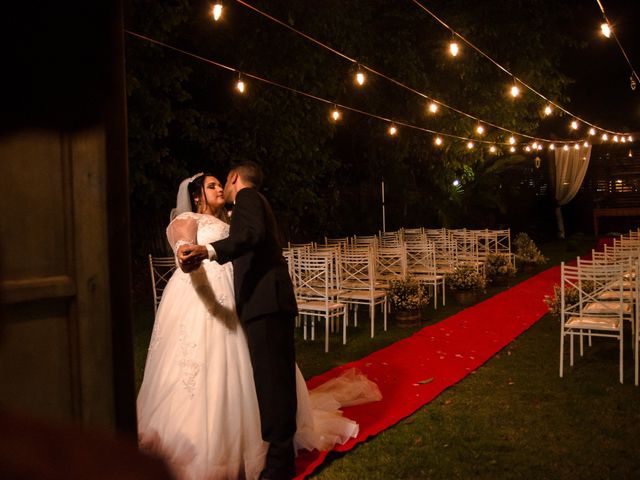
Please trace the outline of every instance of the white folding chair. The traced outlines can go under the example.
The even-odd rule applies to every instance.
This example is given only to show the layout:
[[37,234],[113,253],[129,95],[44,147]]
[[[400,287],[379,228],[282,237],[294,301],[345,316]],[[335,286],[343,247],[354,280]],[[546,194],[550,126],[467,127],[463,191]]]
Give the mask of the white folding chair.
[[357,305],[367,305],[369,309],[371,325],[371,338],[374,338],[375,324],[375,306],[382,306],[384,321],[384,330],[387,331],[387,295],[385,291],[376,289],[376,283],[375,264],[373,256],[373,248],[366,250],[349,250],[341,254],[338,271],[339,287],[338,301],[346,303],[355,307],[354,320],[354,325],[357,326]]
[[343,344],[346,344],[347,314],[346,305],[335,300],[332,283],[332,260],[324,256],[303,255],[294,258],[294,286],[298,307],[299,315],[303,320],[303,326],[304,338],[307,339],[307,322],[311,319],[312,341],[315,337],[315,320],[324,320],[325,326],[325,352],[329,351],[329,338],[330,326],[336,321],[342,320],[343,338]]
[[[564,372],[564,339],[568,336],[570,340],[570,366],[574,364],[574,337],[578,337],[580,342],[580,356],[584,354],[583,337],[591,338],[592,336],[617,339],[619,343],[619,382],[623,383],[623,340],[624,324],[623,317],[630,309],[630,304],[623,302],[623,269],[621,264],[614,265],[582,264],[578,266],[570,266],[562,262],[561,267],[561,322],[560,355],[560,378]],[[570,289],[575,289],[578,297],[570,301],[567,294]],[[611,292],[616,292],[615,298],[611,297]]]
[[424,242],[407,242],[406,246],[407,256],[407,265],[408,275],[418,281],[427,285],[432,293],[434,309],[438,308],[438,295],[440,289],[443,307],[446,303],[446,284],[445,275],[439,272],[436,261],[435,246],[432,242],[426,241]]
[[166,285],[176,268],[176,262],[174,257],[165,257],[153,256],[149,253],[148,257],[152,286],[154,305],[154,312],[156,312]]

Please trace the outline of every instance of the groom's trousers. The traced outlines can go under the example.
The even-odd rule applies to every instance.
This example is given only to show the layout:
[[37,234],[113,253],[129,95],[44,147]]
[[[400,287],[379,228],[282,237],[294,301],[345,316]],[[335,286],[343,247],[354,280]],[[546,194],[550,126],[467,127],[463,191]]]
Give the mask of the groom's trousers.
[[295,318],[291,313],[279,312],[248,320],[244,325],[252,364],[261,420],[262,438],[270,444],[266,460],[265,470],[271,478],[292,478],[295,472],[293,438],[296,431],[296,413],[297,409],[295,363],[294,323]]

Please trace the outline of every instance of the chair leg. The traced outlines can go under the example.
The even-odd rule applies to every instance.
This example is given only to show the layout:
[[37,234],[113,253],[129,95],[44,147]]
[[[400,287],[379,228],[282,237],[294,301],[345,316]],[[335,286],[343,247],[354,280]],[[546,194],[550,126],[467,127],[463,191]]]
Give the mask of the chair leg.
[[354,326],[357,327],[358,325],[358,305],[356,304],[353,305],[354,313]]
[[304,315],[299,315],[301,324],[302,322],[303,328],[303,339],[306,340],[307,340],[307,317]]
[[375,306],[372,302],[369,307],[370,314],[371,328],[371,338],[374,338],[375,315]]
[[623,333],[624,329],[622,324],[621,330],[620,328],[619,350],[619,378],[621,385],[623,382],[623,352],[624,346],[623,337],[624,337]]
[[559,375],[561,379],[563,376],[563,370],[564,350],[564,335],[561,328],[560,337],[560,354],[559,371]]
[[570,366],[572,367],[574,364],[574,336],[573,332],[571,332],[569,333],[570,343]]
[[384,302],[383,306],[384,312],[383,319],[384,317],[384,331],[387,331],[387,315],[388,307],[387,309],[388,303],[387,299],[385,299]]
[[436,281],[433,286],[434,294],[434,309],[437,310],[438,296],[438,286],[437,281]]
[[343,345],[346,345],[347,341],[347,330],[348,318],[346,306],[345,306],[343,310]]
[[328,314],[325,318],[325,352],[326,354],[329,350],[329,326],[330,320]]

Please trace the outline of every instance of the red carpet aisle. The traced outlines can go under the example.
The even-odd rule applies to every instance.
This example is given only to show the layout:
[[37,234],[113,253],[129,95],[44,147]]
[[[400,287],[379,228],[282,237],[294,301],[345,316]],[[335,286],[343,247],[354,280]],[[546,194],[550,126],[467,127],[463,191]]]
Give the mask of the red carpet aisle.
[[[560,282],[560,267],[553,267],[485,301],[464,310],[434,325],[426,327],[409,338],[397,342],[362,359],[343,365],[311,379],[307,382],[310,389],[336,376],[344,370],[356,367],[378,384],[383,396],[383,401],[344,409],[344,414],[360,423],[360,434],[357,438],[337,447],[335,451],[347,451],[370,436],[375,435],[396,423],[430,401],[446,388],[456,383],[483,364],[542,317],[548,311],[543,301],[544,295],[552,293],[554,284]],[[328,452],[306,452],[297,458],[297,478],[304,478],[322,463]],[[417,383],[429,379],[433,379],[427,383]]]

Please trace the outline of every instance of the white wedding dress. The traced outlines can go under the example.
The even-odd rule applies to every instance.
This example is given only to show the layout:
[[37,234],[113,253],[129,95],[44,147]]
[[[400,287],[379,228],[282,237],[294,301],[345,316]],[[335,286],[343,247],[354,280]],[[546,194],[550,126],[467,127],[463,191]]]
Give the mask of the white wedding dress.
[[[199,480],[257,478],[263,467],[268,445],[261,439],[259,412],[251,364],[244,332],[235,312],[232,263],[222,265],[205,260],[200,268],[187,275],[178,268],[166,286],[156,317],[149,348],[142,385],[137,400],[139,442],[142,449],[158,454],[165,459],[179,479]],[[298,407],[295,443],[297,449],[328,449],[358,434],[358,425],[340,414],[339,407],[381,399],[377,385],[355,372],[326,383],[309,395],[302,375],[296,367]],[[227,224],[212,216],[184,212],[171,222],[167,230],[169,241],[175,248],[184,242],[204,244],[226,237],[229,229]]]

